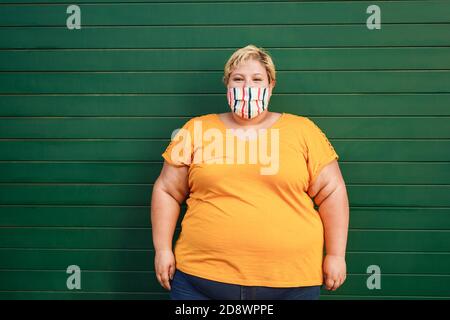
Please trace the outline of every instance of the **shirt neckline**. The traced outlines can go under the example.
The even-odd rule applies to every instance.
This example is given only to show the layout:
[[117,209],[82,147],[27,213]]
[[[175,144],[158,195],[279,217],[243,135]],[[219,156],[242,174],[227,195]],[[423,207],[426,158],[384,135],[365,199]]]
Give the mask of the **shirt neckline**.
[[[266,128],[259,128],[254,130],[257,130],[259,132],[260,129],[272,129],[278,127],[282,121],[285,117],[286,113],[285,112],[281,112],[281,114],[278,118],[270,127]],[[221,119],[218,113],[213,113],[213,115],[222,128],[225,129],[231,130],[232,129],[237,129],[239,128],[228,128],[225,124]],[[238,129],[242,129],[247,130],[249,129],[245,129],[245,126]]]

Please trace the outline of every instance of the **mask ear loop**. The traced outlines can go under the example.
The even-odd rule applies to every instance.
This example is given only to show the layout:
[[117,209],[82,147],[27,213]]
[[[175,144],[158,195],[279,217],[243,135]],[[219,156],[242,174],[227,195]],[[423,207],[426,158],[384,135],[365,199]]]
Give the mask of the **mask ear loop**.
[[272,90],[270,84],[268,87],[268,94],[266,98],[266,102],[265,105],[266,109],[268,109],[269,101],[271,97],[272,93]]

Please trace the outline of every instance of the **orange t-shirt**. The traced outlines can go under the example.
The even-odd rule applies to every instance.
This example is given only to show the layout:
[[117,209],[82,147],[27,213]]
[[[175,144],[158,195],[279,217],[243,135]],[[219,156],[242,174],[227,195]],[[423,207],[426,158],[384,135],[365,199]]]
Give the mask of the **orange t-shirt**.
[[[188,274],[220,282],[250,286],[289,287],[323,285],[322,265],[324,242],[324,231],[320,216],[307,192],[323,167],[339,157],[330,142],[318,126],[308,118],[284,112],[281,116],[264,134],[258,134],[255,139],[246,140],[239,136],[227,134],[229,130],[216,114],[208,114],[191,118],[175,136],[162,155],[167,162],[176,166],[189,166],[188,173],[189,196],[186,201],[187,210],[181,224],[181,233],[175,244],[176,268]],[[261,152],[256,152],[258,161],[250,161],[250,154],[256,144]],[[266,148],[253,142],[262,140],[266,141]],[[245,150],[245,161],[242,161],[242,150]],[[266,173],[262,174],[262,168],[266,168]],[[241,163],[237,160],[241,154]]]

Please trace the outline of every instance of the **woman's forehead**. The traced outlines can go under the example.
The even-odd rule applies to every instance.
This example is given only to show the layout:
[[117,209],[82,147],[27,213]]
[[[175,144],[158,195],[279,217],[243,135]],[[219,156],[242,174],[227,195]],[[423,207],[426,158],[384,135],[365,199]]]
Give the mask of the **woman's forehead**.
[[266,71],[265,69],[260,62],[253,60],[251,61],[246,61],[241,63],[232,70],[231,74],[236,75],[241,74],[241,75],[245,74],[258,75],[262,75],[262,76],[266,75]]

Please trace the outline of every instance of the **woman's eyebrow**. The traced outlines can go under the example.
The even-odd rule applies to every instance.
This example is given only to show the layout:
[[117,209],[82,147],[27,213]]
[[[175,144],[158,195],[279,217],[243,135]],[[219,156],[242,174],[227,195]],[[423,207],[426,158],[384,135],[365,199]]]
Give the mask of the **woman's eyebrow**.
[[[240,73],[236,73],[232,75],[234,76],[239,75],[244,75]],[[252,75],[263,75],[260,73],[255,73]]]

